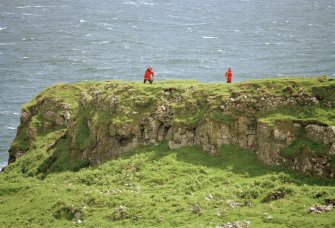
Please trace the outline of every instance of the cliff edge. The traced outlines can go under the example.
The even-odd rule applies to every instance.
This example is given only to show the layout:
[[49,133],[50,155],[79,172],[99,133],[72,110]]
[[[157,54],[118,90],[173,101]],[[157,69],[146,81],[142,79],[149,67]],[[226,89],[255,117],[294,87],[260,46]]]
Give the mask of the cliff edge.
[[9,165],[7,169],[17,169],[28,175],[35,175],[68,169],[76,170],[89,165],[96,165],[117,157],[130,150],[145,145],[154,144],[167,140],[170,150],[186,146],[200,145],[207,153],[216,153],[220,146],[231,144],[254,151],[260,161],[268,165],[279,165],[302,172],[307,175],[333,177],[335,169],[335,79],[323,76],[311,78],[283,78],[248,81],[231,84],[213,83],[202,83],[194,81],[163,81],[152,85],[135,82],[108,81],[102,82],[84,82],[54,85],[41,92],[22,108],[21,122],[9,151]]

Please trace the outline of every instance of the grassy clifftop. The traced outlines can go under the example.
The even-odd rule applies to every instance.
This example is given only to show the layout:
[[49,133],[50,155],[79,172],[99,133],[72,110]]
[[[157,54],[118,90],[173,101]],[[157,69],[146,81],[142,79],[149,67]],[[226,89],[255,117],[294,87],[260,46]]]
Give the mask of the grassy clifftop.
[[[96,82],[84,82],[69,84],[58,84],[48,88],[35,97],[23,107],[23,110],[33,107],[38,103],[46,99],[52,99],[69,105],[71,111],[76,111],[80,103],[80,95],[90,91],[101,97],[101,102],[105,102],[108,98],[114,99],[123,109],[120,113],[114,113],[112,121],[119,122],[130,120],[136,118],[137,114],[149,113],[153,111],[154,104],[162,104],[167,101],[178,110],[177,115],[177,121],[185,122],[195,120],[198,116],[200,119],[208,108],[212,111],[211,118],[216,119],[225,118],[217,113],[217,109],[221,106],[223,100],[231,98],[232,99],[244,100],[252,102],[261,102],[268,97],[291,97],[308,96],[316,98],[322,102],[321,106],[318,106],[306,109],[298,107],[294,110],[290,108],[279,110],[275,110],[276,116],[269,112],[264,114],[269,114],[267,121],[271,121],[278,118],[316,120],[328,125],[335,125],[335,119],[333,105],[335,98],[335,80],[325,77],[317,77],[313,78],[305,77],[292,77],[288,78],[280,78],[253,80],[230,84],[214,83],[202,83],[195,81],[162,81],[152,85],[135,82],[112,81]],[[103,103],[106,107],[110,105]]]
[[[335,184],[333,176],[335,145],[334,129],[335,121],[335,80],[325,77],[305,78],[299,77],[248,81],[230,84],[216,83],[202,83],[194,81],[163,81],[152,85],[135,82],[109,81],[103,82],[84,82],[54,85],[41,92],[22,108],[21,123],[10,150],[11,164],[0,175],[0,227],[72,226],[98,227],[151,226],[221,226],[233,224],[248,227],[290,226],[299,227],[322,226],[334,226]],[[306,176],[307,175],[327,175],[328,178]],[[305,176],[291,170],[306,171]]]

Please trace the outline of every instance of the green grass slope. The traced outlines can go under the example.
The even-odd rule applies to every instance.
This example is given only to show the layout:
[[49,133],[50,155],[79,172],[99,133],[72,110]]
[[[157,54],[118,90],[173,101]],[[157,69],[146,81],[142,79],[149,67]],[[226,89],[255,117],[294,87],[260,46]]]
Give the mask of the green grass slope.
[[[77,172],[50,173],[44,180],[34,177],[24,177],[18,172],[9,172],[0,174],[0,227],[69,227],[73,226],[92,227],[172,227],[213,227],[236,221],[250,221],[250,227],[335,227],[335,210],[322,214],[307,213],[308,209],[317,204],[323,204],[328,200],[335,200],[335,180],[302,177],[297,174],[278,169],[266,167],[258,162],[251,151],[243,150],[233,146],[223,146],[216,155],[210,155],[195,147],[170,151],[165,143],[158,145],[137,149],[116,160],[110,161],[98,167],[81,169]],[[276,200],[270,200],[269,196],[279,192],[282,197]]]
[[[303,123],[318,123],[329,126],[335,125],[335,80],[327,77],[304,78],[298,77],[248,81],[230,84],[214,83],[201,83],[193,81],[163,81],[152,85],[135,82],[85,82],[55,85],[43,91],[24,106],[22,110],[33,113],[32,119],[23,124],[21,130],[12,144],[13,149],[26,152],[0,174],[0,227],[69,227],[73,226],[92,227],[172,227],[213,227],[236,221],[249,222],[251,227],[335,227],[335,209],[323,214],[307,213],[308,209],[314,205],[335,202],[335,178],[328,179],[305,177],[285,169],[266,167],[256,160],[254,152],[228,145],[220,148],[217,154],[211,155],[194,146],[170,151],[165,143],[136,149],[117,159],[96,167],[87,167],[89,163],[80,159],[80,154],[69,154],[70,145],[66,137],[67,127],[61,126],[45,129],[43,113],[36,109],[44,106],[46,112],[57,103],[68,106],[73,119],[79,123],[76,131],[74,143],[79,150],[87,148],[90,132],[85,118],[93,116],[92,121],[112,124],[119,127],[127,123],[135,123],[144,115],[152,112],[154,107],[167,103],[174,109],[174,124],[196,125],[205,118],[219,122],[232,123],[235,119],[234,113],[222,112],[219,107],[225,101],[245,96],[256,101],[264,97],[295,97],[302,93],[317,98],[320,102],[307,106],[285,106],[256,113],[258,120],[273,125],[287,121]],[[323,152],[324,148],[302,138],[284,151],[289,156],[302,149]],[[100,106],[80,107],[81,95],[90,94],[86,99],[93,99],[91,95],[96,92],[99,96]],[[117,103],[117,110],[109,106],[109,110],[105,110],[104,101],[109,105],[112,100]]]

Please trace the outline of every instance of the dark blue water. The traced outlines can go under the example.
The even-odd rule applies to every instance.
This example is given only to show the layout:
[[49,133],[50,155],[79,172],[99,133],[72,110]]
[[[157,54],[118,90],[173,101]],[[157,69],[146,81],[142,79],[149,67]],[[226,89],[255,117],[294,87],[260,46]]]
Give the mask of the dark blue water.
[[47,86],[57,82],[67,82],[87,80],[142,80],[144,70],[148,65],[152,66],[157,75],[156,80],[173,79],[194,79],[202,81],[222,81],[226,66],[232,66],[235,81],[247,80],[256,78],[301,75],[308,76],[325,74],[333,77],[335,73],[335,1],[331,0],[314,1],[310,0],[283,0],[279,1],[255,0],[209,0],[205,1],[189,0],[178,1],[174,0],[101,0],[97,1],[85,0],[39,0],[0,0],[0,167],[6,164],[8,148],[15,135],[19,120],[21,106],[41,90]]

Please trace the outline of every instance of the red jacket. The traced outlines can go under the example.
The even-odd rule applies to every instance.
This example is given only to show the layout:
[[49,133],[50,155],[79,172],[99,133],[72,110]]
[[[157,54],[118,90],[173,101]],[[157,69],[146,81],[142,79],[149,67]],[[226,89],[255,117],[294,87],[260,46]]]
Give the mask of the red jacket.
[[151,75],[155,76],[154,75],[154,72],[149,68],[145,71],[144,78],[144,79],[151,80],[152,80]]
[[232,80],[232,71],[230,68],[226,71],[225,76],[227,80],[227,82],[231,82]]

